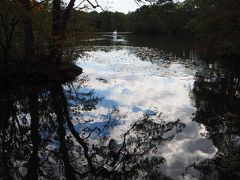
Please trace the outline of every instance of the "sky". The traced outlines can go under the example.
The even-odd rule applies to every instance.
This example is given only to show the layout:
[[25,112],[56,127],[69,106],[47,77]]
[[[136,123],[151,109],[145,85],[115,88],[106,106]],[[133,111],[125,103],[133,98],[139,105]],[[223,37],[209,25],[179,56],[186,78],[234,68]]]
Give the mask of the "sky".
[[[116,11],[125,13],[129,13],[128,12],[136,10],[138,8],[139,8],[138,4],[133,0],[98,0],[99,5],[101,5],[102,6],[104,10],[113,11],[113,12]],[[77,0],[76,3],[77,6],[81,0]],[[100,8],[98,8],[94,10],[98,11],[102,11],[101,10]],[[95,0],[90,1],[94,4]],[[142,5],[145,3],[139,3]]]
[[[139,5],[135,2],[135,0],[97,0],[99,4],[105,10],[116,12],[115,11],[126,13],[133,11],[140,7],[138,6],[140,5],[141,6],[145,4],[150,4],[143,1],[139,3]],[[76,2],[76,6],[77,5],[83,0],[77,0]],[[95,10],[100,12],[102,11],[101,8],[96,8]],[[89,0],[95,5],[96,5],[95,0]],[[183,0],[174,0],[177,1],[185,1]],[[93,10],[94,9],[89,9],[89,11]],[[88,5],[90,4],[86,3],[84,4],[88,4]],[[151,0],[154,1],[156,0]]]

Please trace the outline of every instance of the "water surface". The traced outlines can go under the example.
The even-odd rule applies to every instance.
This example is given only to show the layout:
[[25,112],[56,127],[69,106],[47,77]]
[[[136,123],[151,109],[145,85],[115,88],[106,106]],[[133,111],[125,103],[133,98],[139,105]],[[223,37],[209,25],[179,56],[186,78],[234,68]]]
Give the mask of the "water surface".
[[6,179],[57,179],[61,178],[68,179],[197,179],[237,179],[239,175],[240,149],[239,133],[240,91],[238,66],[214,59],[206,61],[197,53],[193,40],[189,37],[159,36],[145,36],[123,35],[115,39],[111,36],[103,35],[93,39],[88,46],[79,47],[80,52],[85,52],[77,59],[76,64],[83,68],[83,72],[74,82],[62,84],[57,83],[38,87],[13,87],[7,90],[3,88],[0,95],[1,117],[1,160],[0,175]]

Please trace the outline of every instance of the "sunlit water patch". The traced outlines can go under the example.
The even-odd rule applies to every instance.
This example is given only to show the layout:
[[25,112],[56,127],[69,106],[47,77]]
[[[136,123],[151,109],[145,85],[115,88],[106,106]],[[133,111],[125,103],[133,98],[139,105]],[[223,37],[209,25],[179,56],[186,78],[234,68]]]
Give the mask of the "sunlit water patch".
[[[82,116],[85,121],[89,121],[88,126],[92,128],[105,125],[103,115],[107,114],[115,109],[119,111],[121,118],[116,120],[117,123],[113,130],[107,132],[110,137],[121,140],[120,135],[142,116],[148,114],[161,114],[161,120],[168,122],[172,122],[179,119],[186,125],[182,132],[176,135],[172,141],[163,143],[157,152],[165,158],[166,162],[161,166],[161,170],[167,175],[173,178],[180,179],[189,179],[188,175],[182,176],[186,167],[200,159],[211,158],[215,155],[217,150],[213,145],[212,141],[201,135],[207,133],[204,126],[192,121],[192,117],[196,111],[191,95],[194,81],[194,76],[198,68],[197,62],[193,62],[187,59],[184,60],[158,50],[149,48],[112,46],[113,47],[95,46],[91,51],[87,51],[85,56],[79,59],[77,63],[85,71],[74,84],[76,85],[85,77],[84,87],[80,89],[80,93],[91,93],[95,96],[102,99],[96,105],[95,109],[83,112]],[[81,124],[76,124],[76,128],[80,128]]]

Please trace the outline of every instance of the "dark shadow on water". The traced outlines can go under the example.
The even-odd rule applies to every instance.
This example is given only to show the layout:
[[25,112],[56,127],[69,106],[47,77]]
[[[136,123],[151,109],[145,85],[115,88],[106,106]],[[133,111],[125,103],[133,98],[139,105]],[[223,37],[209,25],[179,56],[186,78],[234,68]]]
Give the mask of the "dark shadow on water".
[[[76,89],[71,91],[70,85],[56,83],[43,86],[13,87],[5,89],[1,86],[0,97],[0,160],[0,176],[3,179],[54,179],[65,178],[70,180],[79,179],[135,179],[139,178],[154,179],[170,179],[161,172],[159,165],[165,162],[164,158],[157,153],[163,142],[171,141],[177,133],[181,132],[185,125],[179,121],[171,122],[167,123],[161,120],[157,122],[152,119],[158,118],[157,114],[153,115],[146,115],[139,119],[134,123],[118,138],[110,136],[108,132],[114,129],[120,122],[121,116],[117,107],[105,115],[104,123],[99,126],[98,122],[82,128],[77,128],[80,123],[80,127],[91,122],[76,122],[77,117],[81,117],[81,113],[85,111],[92,111],[102,99],[92,94],[77,93]],[[70,100],[80,104],[82,108],[72,108]]]
[[194,170],[201,172],[201,176],[192,175],[200,179],[239,179],[240,177],[240,130],[240,76],[239,69],[231,65],[226,66],[225,64],[213,63],[210,66],[211,71],[207,73],[205,72],[201,72],[197,73],[193,91],[193,96],[197,109],[195,117],[193,120],[204,125],[207,131],[207,134],[202,134],[213,140],[214,145],[219,149],[214,159],[207,159],[203,161],[199,161],[192,164],[187,170],[188,173]]

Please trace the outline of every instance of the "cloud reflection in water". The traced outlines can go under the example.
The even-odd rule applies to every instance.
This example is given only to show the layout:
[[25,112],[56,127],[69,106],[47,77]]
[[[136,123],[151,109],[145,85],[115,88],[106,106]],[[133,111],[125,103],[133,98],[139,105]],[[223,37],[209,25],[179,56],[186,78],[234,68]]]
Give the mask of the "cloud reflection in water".
[[[186,66],[186,62],[179,60],[165,60],[160,56],[158,52],[148,48],[148,55],[144,55],[144,52],[139,52],[140,48],[124,47],[116,49],[107,47],[106,50],[102,47],[86,53],[89,54],[78,61],[78,65],[84,68],[84,75],[88,76],[90,80],[86,82],[86,87],[81,89],[81,91],[92,90],[101,97],[104,97],[95,110],[90,112],[96,116],[104,114],[110,109],[117,107],[122,115],[121,123],[116,126],[112,132],[109,132],[111,137],[118,138],[133,122],[144,114],[159,111],[161,112],[165,122],[170,122],[179,119],[186,124],[186,128],[171,141],[164,144],[160,152],[167,161],[161,167],[165,174],[175,178],[182,178],[181,174],[185,169],[189,165],[198,159],[211,158],[216,154],[217,150],[213,145],[212,141],[202,136],[205,132],[205,128],[201,126],[197,123],[192,121],[192,117],[196,110],[190,97],[190,93],[193,87],[195,70],[192,67]],[[149,61],[149,53],[154,61],[154,62]]]

